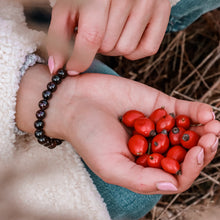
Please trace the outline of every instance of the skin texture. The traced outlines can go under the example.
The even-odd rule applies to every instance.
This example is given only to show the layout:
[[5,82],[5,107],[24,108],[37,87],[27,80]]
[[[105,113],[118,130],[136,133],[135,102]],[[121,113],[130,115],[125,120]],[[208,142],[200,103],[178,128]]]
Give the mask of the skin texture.
[[[57,69],[62,67],[66,63],[67,70],[71,71],[75,71],[75,74],[86,70],[90,65],[95,56],[98,52],[105,55],[116,56],[122,55],[129,59],[134,60],[155,54],[158,50],[165,33],[169,19],[171,6],[168,0],[125,0],[121,1],[115,0],[58,0],[53,8],[51,21],[48,32],[48,44],[47,46],[48,54],[51,58],[49,61],[51,72],[55,73]],[[71,41],[74,37],[74,46],[70,47]],[[76,26],[79,29],[74,32]]]
[[[125,78],[101,74],[95,74],[90,73],[72,77],[67,77],[58,88],[50,102],[50,106],[47,112],[45,131],[48,136],[59,138],[69,141],[91,169],[95,173],[106,182],[125,187],[135,192],[146,194],[152,194],[157,193],[166,194],[182,192],[189,188],[201,171],[214,157],[216,150],[211,150],[214,144],[220,131],[220,123],[213,119],[212,110],[209,105],[196,102],[190,102],[176,99],[168,96],[152,88],[140,83]],[[168,112],[173,112],[176,114],[185,114],[192,118],[193,122],[204,124],[199,127],[195,128],[201,137],[197,146],[188,151],[182,165],[182,175],[176,177],[167,173],[160,169],[146,168],[136,164],[134,156],[132,156],[127,147],[128,135],[122,123],[117,119],[127,111],[134,108],[148,115],[155,109],[161,106],[165,106]],[[37,104],[41,97],[41,92],[46,88],[46,84],[50,81],[50,76],[48,68],[43,65],[36,65],[28,70],[21,82],[17,100],[17,108],[16,121],[19,128],[27,132],[33,133],[34,129],[35,113],[38,108]],[[166,187],[168,182],[172,184],[178,189],[176,191],[170,190],[159,191],[157,187],[159,183]]]

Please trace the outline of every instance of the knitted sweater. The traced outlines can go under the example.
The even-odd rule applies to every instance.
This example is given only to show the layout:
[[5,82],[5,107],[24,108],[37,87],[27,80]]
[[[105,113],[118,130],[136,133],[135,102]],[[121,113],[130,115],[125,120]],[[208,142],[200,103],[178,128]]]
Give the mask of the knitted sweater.
[[[22,6],[15,0],[0,0],[0,103],[0,187],[0,207],[1,219],[25,219],[29,220],[34,219],[60,219],[64,220],[68,219],[85,220],[106,220],[110,219],[106,206],[91,179],[79,157],[69,143],[64,142],[61,147],[51,150],[39,146],[33,135],[16,136],[14,132],[15,124],[15,119],[16,94],[19,87],[20,75],[19,70],[22,65],[27,54],[36,51],[45,36],[44,33],[29,29],[26,24]],[[173,5],[179,0],[170,0]],[[51,5],[54,5],[55,0],[51,0]]]

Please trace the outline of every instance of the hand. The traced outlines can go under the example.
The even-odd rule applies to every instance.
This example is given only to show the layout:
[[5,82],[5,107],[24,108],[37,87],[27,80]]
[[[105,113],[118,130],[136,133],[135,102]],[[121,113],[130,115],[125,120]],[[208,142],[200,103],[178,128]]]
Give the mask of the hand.
[[[217,149],[217,138],[220,132],[220,123],[213,119],[212,109],[209,105],[196,102],[191,102],[179,100],[168,96],[152,88],[137,82],[119,77],[101,74],[84,74],[74,77],[68,77],[60,84],[51,101],[45,121],[46,125],[45,129],[48,136],[60,138],[69,141],[77,152],[83,159],[93,172],[94,172],[105,181],[109,183],[125,187],[135,192],[147,194],[168,194],[181,192],[189,188],[204,167],[213,159]],[[134,163],[135,158],[131,155],[127,147],[128,135],[118,118],[126,111],[134,108],[143,112],[148,115],[156,108],[164,106],[168,112],[173,112],[176,114],[187,114],[195,122],[204,124],[196,129],[201,136],[197,146],[189,150],[182,165],[182,175],[176,177],[163,171],[164,170],[153,168],[145,168]],[[21,82],[21,87],[18,94],[17,115],[17,123],[20,128],[30,132],[34,131],[33,125],[35,118],[34,113],[37,109],[37,101],[50,78],[49,74],[44,73],[48,71],[45,66],[38,69],[30,69]],[[29,100],[36,103],[28,104]],[[23,106],[25,106],[25,115]],[[31,115],[27,116],[30,111]],[[25,124],[30,126],[24,127]]]
[[[49,66],[52,73],[56,72],[57,69],[62,67],[67,62],[66,67],[70,75],[75,75],[86,70],[89,67],[97,52],[107,55],[116,56],[122,55],[129,59],[134,60],[155,54],[159,48],[165,33],[169,19],[170,13],[170,4],[168,0],[94,0],[57,0],[56,4],[53,8],[51,22],[48,33],[48,42]],[[70,40],[74,37],[75,39],[73,51],[69,51]],[[74,27],[78,27],[78,32],[74,33]]]

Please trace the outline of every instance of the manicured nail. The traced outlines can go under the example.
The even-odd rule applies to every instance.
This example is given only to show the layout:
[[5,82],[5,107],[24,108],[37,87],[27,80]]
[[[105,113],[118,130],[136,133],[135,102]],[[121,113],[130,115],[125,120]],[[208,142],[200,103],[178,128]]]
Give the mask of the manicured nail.
[[72,71],[67,71],[68,74],[73,76],[74,75],[78,75],[79,73],[79,72],[71,70]]
[[169,182],[159,182],[161,183],[157,183],[156,186],[158,190],[163,191],[177,191],[177,190],[176,186]]
[[53,73],[54,69],[54,60],[53,56],[50,56],[48,60],[48,65],[51,75]]
[[204,162],[204,151],[202,148],[197,156],[197,161],[198,165],[202,165]]
[[214,144],[213,144],[211,149],[213,153],[214,152],[217,151],[218,146],[219,138],[216,138],[216,140]]
[[215,113],[213,111],[212,114],[213,120],[215,120]]

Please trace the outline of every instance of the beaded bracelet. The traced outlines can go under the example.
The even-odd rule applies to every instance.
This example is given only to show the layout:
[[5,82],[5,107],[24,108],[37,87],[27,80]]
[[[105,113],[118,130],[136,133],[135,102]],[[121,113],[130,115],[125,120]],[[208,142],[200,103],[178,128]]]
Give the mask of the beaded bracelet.
[[47,85],[47,89],[46,90],[42,92],[42,95],[43,99],[39,101],[38,105],[40,109],[36,112],[36,116],[37,120],[34,123],[34,127],[36,128],[35,132],[35,136],[40,144],[51,149],[55,148],[58,145],[62,144],[63,140],[58,139],[54,138],[51,138],[45,135],[45,132],[43,128],[44,128],[45,124],[43,120],[46,116],[46,110],[49,106],[49,101],[52,97],[53,92],[55,92],[57,88],[57,87],[67,75],[67,72],[63,69],[59,69],[56,74],[56,75],[53,76],[51,82],[50,81]]

